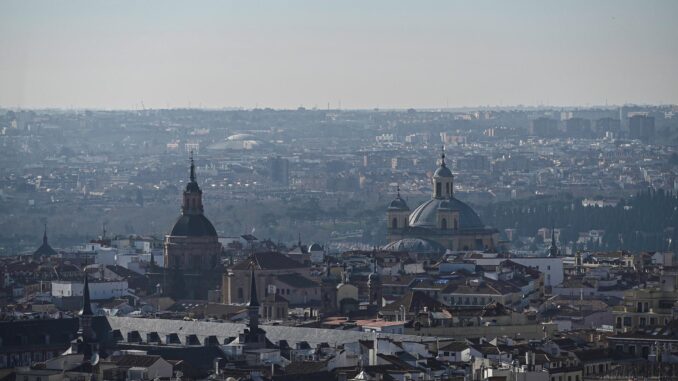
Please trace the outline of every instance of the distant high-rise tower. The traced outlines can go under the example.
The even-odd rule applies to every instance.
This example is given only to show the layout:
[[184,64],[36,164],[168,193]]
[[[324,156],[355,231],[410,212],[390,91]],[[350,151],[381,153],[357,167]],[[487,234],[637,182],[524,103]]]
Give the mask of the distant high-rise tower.
[[654,117],[649,116],[645,115],[634,115],[629,118],[629,138],[633,139],[637,139],[642,141],[646,143],[650,143],[654,140],[655,128],[655,122]]
[[559,136],[560,132],[558,126],[558,121],[554,119],[543,117],[541,117],[531,121],[531,128],[530,134],[540,137],[546,137],[546,138]]
[[268,159],[269,163],[270,178],[272,182],[280,185],[284,187],[289,187],[289,160],[284,158],[278,157],[272,157]]

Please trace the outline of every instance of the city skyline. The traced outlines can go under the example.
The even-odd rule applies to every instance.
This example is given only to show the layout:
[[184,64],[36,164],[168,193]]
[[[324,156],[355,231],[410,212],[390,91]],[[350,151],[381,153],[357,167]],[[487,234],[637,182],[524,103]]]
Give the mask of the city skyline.
[[534,106],[574,106],[678,103],[678,79],[671,68],[678,66],[678,49],[671,43],[678,31],[671,19],[678,7],[674,2],[534,2],[430,3],[417,7],[404,3],[330,4],[299,1],[291,4],[208,3],[198,8],[175,2],[153,2],[118,4],[99,2],[7,2],[1,4],[0,34],[12,37],[0,39],[0,47],[5,53],[0,60],[0,82],[6,85],[0,95],[0,108],[83,108],[106,109],[180,108],[257,108],[380,109]]

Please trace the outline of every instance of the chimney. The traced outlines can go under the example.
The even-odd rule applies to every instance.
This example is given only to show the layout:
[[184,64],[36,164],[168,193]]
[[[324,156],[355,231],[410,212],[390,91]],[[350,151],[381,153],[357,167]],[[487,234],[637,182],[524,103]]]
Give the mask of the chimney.
[[214,369],[215,375],[220,375],[220,371],[222,358],[217,357],[217,358],[214,359]]

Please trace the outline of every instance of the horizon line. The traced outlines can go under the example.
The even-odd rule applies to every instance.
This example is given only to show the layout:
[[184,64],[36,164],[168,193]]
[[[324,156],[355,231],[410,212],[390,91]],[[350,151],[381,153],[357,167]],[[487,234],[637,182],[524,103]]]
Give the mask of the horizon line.
[[0,105],[0,110],[19,111],[107,111],[116,112],[167,111],[189,110],[194,111],[260,111],[264,110],[271,111],[331,111],[335,112],[346,111],[371,111],[375,112],[386,111],[397,111],[406,112],[412,110],[418,111],[437,112],[509,110],[531,109],[540,110],[579,110],[604,109],[611,110],[626,107],[678,107],[678,103],[630,103],[620,104],[590,105],[531,105],[527,104],[505,105],[461,106],[429,107],[367,107],[345,108],[330,107],[326,108],[299,106],[295,108],[277,107],[263,107],[257,106],[253,107],[235,106],[207,107],[196,106],[160,107],[118,108],[92,107],[79,107],[73,106],[67,107],[33,106],[29,107],[9,106]]

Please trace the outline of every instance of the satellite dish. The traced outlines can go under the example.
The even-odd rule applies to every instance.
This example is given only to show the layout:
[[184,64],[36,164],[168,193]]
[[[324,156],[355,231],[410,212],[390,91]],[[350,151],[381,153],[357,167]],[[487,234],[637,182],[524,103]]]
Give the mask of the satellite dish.
[[91,364],[93,365],[97,365],[100,359],[100,357],[98,353],[96,352],[92,355],[91,360]]

